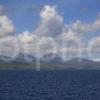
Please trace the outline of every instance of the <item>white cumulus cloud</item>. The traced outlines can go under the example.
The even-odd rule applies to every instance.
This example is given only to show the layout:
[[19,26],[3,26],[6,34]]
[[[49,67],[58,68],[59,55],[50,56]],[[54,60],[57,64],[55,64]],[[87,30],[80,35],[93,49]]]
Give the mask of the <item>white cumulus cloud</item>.
[[13,25],[11,20],[6,16],[0,16],[0,36],[4,36],[9,34],[10,33],[14,32],[15,28],[14,25]]
[[85,33],[94,31],[99,30],[100,30],[100,18],[96,18],[93,22],[89,23],[82,22],[81,20],[77,20],[69,26],[70,28],[79,33]]
[[63,24],[63,19],[58,13],[56,10],[55,6],[51,6],[48,5],[44,6],[44,7],[41,12],[40,15],[40,22],[36,30],[35,31],[36,34],[42,36],[48,36],[55,37],[60,34],[61,34],[64,23]]

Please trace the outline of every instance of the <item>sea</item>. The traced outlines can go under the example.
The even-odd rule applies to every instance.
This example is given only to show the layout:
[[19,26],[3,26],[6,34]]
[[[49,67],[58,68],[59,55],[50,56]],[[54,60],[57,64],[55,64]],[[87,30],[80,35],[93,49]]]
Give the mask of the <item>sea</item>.
[[0,100],[100,100],[100,70],[47,70],[36,71],[32,70],[0,70]]

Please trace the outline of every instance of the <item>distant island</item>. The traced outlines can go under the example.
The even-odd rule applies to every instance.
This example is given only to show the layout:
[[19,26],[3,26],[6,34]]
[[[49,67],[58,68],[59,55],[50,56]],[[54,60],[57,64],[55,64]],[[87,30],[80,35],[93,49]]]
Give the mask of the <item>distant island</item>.
[[[8,61],[3,59],[11,59],[9,57],[5,56],[0,56],[0,70],[5,69],[5,70],[8,69],[34,69],[35,71],[36,67],[36,60],[38,64],[38,60],[40,62],[40,66],[41,70],[58,70],[65,69],[63,70],[70,69],[100,69],[100,62],[98,62],[90,60],[83,58],[72,58],[72,59],[67,61],[63,61],[61,57],[57,55],[52,59],[50,60],[44,60],[48,57],[46,56],[44,56],[44,58],[39,59],[31,55],[29,55],[19,54],[16,58],[10,61],[11,60],[9,60]],[[23,57],[27,56],[30,61],[28,61]]]

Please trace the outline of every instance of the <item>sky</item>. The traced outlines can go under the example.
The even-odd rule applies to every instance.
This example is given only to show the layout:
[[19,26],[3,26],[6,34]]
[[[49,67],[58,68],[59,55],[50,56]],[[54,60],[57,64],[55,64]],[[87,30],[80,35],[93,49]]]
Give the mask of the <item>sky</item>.
[[[37,56],[42,56],[49,53],[55,53],[59,55],[63,58],[66,59],[70,59],[74,57],[80,57],[96,60],[100,60],[100,0],[85,0],[87,1],[81,0],[74,0],[76,1],[70,0],[0,0],[0,37],[1,43],[2,53],[6,54],[12,54],[10,53],[16,49],[13,48],[15,48],[14,42],[18,42],[16,44],[17,51],[22,52],[24,51],[25,53],[27,52],[34,55],[37,54]],[[8,46],[8,50],[4,48]]]

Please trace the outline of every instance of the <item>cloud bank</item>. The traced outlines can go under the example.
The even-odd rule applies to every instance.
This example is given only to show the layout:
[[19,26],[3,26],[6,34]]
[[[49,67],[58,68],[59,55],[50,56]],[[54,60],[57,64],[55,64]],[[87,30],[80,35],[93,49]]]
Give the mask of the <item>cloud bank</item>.
[[[59,55],[61,54],[65,55],[69,53],[75,54],[76,55],[82,52],[87,51],[87,53],[90,48],[85,48],[83,44],[84,44],[82,40],[81,39],[83,33],[92,32],[98,30],[100,30],[100,17],[96,18],[93,22],[89,23],[85,23],[80,20],[76,20],[76,21],[68,25],[67,23],[64,23],[64,20],[62,16],[60,15],[59,14],[55,6],[45,5],[40,13],[40,20],[36,29],[31,32],[28,31],[28,30],[21,33],[15,35],[14,38],[16,38],[18,41],[15,42],[19,45],[19,52],[23,53],[38,54],[43,56],[44,55],[50,53],[54,53]],[[0,15],[0,37],[4,39],[7,37],[11,38],[9,37],[11,36],[12,38],[12,34],[10,33],[14,33],[15,29],[15,28],[12,22],[8,17],[4,15]],[[98,40],[100,41],[100,37],[94,37],[91,41],[91,43],[98,44],[99,46],[100,42],[92,42],[94,39],[98,41]],[[2,12],[3,8],[4,7],[0,6],[0,12]],[[10,48],[7,52],[9,51],[10,53],[12,47],[10,46],[8,47]],[[11,41],[9,41],[9,43],[14,43]],[[5,46],[4,44],[1,45]],[[2,52],[2,49],[1,50]]]

